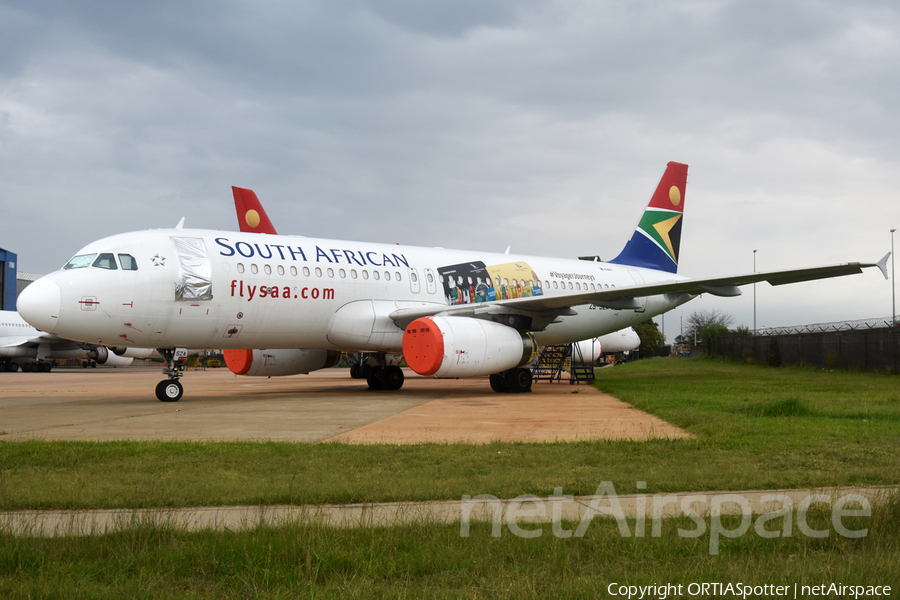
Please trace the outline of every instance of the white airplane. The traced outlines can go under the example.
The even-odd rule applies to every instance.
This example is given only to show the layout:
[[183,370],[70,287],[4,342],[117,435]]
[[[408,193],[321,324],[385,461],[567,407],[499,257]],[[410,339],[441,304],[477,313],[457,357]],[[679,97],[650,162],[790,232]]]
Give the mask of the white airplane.
[[[277,231],[255,193],[251,190],[232,186],[233,195],[238,225],[241,232],[277,235]],[[638,348],[641,342],[640,338],[632,326],[621,330],[594,338],[577,342],[580,355],[587,362],[594,362],[602,355],[628,351]],[[247,351],[228,350],[225,354],[225,361],[230,370],[239,375],[267,375],[272,370],[249,370],[245,368],[247,364]],[[353,378],[366,378],[378,364],[367,364],[366,357],[359,354],[353,354],[348,357],[352,363],[350,373]],[[258,352],[257,357],[257,366],[267,361],[273,362],[278,358],[274,355]],[[252,368],[254,354],[250,350],[249,359]],[[287,375],[295,375],[288,369]],[[510,247],[503,253],[508,255]]]
[[536,345],[564,344],[614,332],[679,306],[703,292],[726,297],[740,295],[738,286],[763,281],[776,285],[861,273],[864,268],[877,266],[886,277],[886,256],[876,263],[849,263],[811,268],[696,279],[676,275],[688,165],[670,162],[630,241],[614,260],[603,262],[250,233],[177,228],[126,233],[98,240],[84,247],[63,268],[32,283],[19,297],[19,311],[30,324],[46,332],[99,345],[157,348],[167,362],[155,393],[161,401],[179,401],[186,348],[222,348],[242,359],[245,373],[266,374],[304,373],[332,365],[342,351],[364,353],[374,368],[366,378],[372,388],[397,390],[405,377],[398,365],[401,356],[418,375],[450,378],[488,376],[496,391],[524,391],[531,388],[531,372],[525,368]]
[[131,364],[134,357],[148,355],[154,351],[149,349],[115,348],[111,350],[105,347],[77,342],[39,331],[26,322],[16,311],[0,311],[0,371],[14,372],[18,370],[40,372],[49,372],[52,367],[51,360],[88,357],[98,364],[113,366],[125,366]]

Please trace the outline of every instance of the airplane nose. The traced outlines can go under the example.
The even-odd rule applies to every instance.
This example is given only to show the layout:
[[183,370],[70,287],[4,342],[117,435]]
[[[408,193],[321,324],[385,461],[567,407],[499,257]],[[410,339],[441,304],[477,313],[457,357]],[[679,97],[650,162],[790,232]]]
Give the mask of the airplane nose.
[[60,286],[45,276],[26,287],[22,292],[17,300],[17,309],[20,315],[30,324],[36,328],[47,333],[52,333],[57,326],[61,302]]

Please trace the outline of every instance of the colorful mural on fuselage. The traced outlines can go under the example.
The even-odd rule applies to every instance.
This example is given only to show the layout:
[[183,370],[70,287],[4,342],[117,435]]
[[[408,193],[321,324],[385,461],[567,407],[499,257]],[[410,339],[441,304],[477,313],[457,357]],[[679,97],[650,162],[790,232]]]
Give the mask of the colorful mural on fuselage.
[[515,262],[489,266],[479,261],[440,267],[438,273],[443,286],[444,296],[450,306],[526,297],[541,296],[542,292],[538,276],[527,262]]

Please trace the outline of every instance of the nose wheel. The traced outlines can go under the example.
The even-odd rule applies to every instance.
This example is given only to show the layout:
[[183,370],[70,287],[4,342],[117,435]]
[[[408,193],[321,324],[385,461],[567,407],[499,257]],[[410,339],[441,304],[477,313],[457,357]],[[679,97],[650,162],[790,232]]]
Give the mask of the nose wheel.
[[163,369],[163,374],[168,376],[168,379],[162,381],[157,384],[155,392],[158,399],[163,402],[177,402],[183,397],[183,387],[179,380],[183,373],[187,356],[187,348],[170,348],[168,349],[158,349],[158,351],[165,361],[165,366]]
[[156,395],[159,400],[163,402],[176,402],[180,400],[183,395],[183,385],[176,379],[171,380],[164,380],[158,383],[156,387]]

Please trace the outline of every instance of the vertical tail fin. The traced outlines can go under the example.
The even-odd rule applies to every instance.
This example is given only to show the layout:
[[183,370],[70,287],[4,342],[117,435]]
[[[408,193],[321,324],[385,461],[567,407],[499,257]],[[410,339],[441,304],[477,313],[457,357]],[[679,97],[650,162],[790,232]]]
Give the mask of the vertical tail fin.
[[677,271],[682,229],[685,192],[688,165],[679,163],[669,162],[656,190],[642,216],[632,236],[622,251],[611,263],[642,267],[674,273]]
[[277,233],[256,195],[252,190],[232,186],[239,227],[241,232],[247,232],[273,234]]

